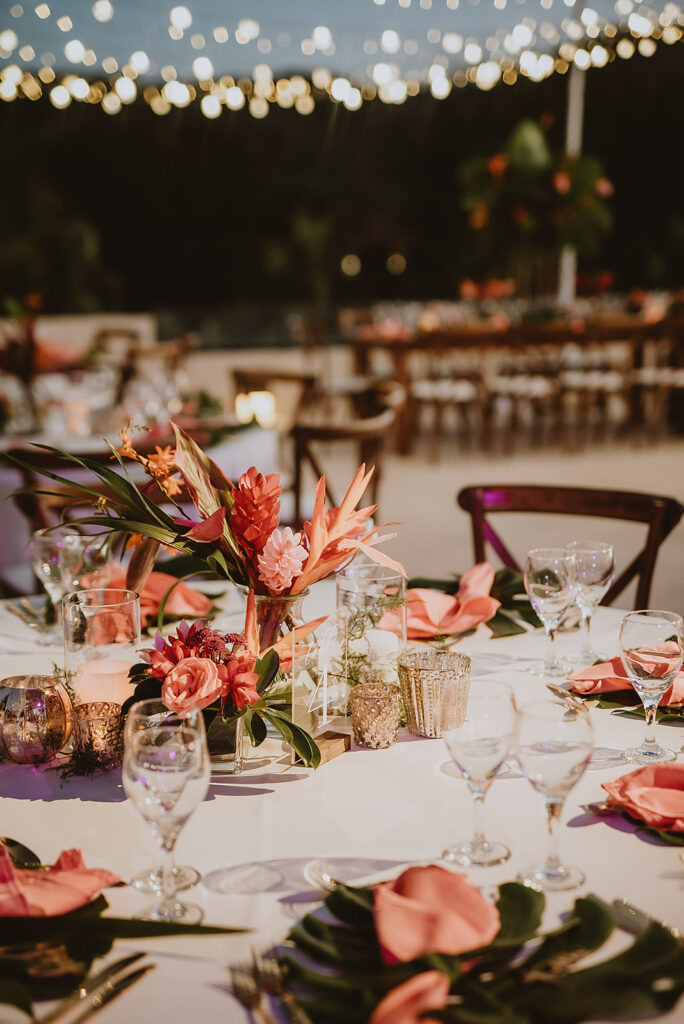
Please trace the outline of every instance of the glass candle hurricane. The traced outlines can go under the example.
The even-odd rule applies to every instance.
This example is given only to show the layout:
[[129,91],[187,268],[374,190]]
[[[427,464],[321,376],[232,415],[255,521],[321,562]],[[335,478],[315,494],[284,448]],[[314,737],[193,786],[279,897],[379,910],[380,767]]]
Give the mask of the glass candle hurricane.
[[376,681],[398,684],[397,657],[406,644],[406,577],[381,565],[362,563],[358,565],[352,564],[337,575],[337,607],[340,618],[341,673],[351,687],[363,682]]

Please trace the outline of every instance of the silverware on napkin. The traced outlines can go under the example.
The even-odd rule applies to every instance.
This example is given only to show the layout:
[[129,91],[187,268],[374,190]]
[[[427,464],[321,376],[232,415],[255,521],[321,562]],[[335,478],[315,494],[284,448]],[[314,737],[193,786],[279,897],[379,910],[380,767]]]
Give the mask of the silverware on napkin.
[[274,1018],[264,1000],[262,990],[255,975],[253,967],[247,964],[236,964],[229,967],[232,993],[240,1004],[249,1011],[251,1019],[257,1024],[275,1024]]
[[[116,985],[117,976],[146,955],[142,951],[124,957],[108,965],[91,977],[85,978],[77,990],[66,997],[51,1011],[46,1016],[41,1018],[41,1024],[51,1024],[81,1004],[85,1004],[88,999],[90,1004],[85,1008],[91,1013],[105,1003],[99,1002],[97,1006],[92,1005],[96,999],[107,991],[112,992],[105,1001],[109,1001],[118,991],[111,991],[112,987]],[[131,979],[125,987],[143,975],[153,965],[149,965],[121,980]]]
[[657,923],[668,930],[680,943],[684,942],[684,938],[679,930],[665,922],[657,919],[636,907],[624,898],[612,900],[611,909],[619,925],[624,929],[638,935],[645,931],[653,922]]
[[271,996],[281,1004],[291,1024],[312,1024],[311,1018],[299,1003],[295,995],[289,990],[287,979],[279,962],[273,954],[269,953],[258,954],[253,949],[253,972],[258,986],[266,993]]
[[104,986],[99,987],[84,1010],[72,1020],[70,1024],[82,1024],[105,1005],[121,994],[153,969],[156,965],[150,964],[127,975],[106,982]]

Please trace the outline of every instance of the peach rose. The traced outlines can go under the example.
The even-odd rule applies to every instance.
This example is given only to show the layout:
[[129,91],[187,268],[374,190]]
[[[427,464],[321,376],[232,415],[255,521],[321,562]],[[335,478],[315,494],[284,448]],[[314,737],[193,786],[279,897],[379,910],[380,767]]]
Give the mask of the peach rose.
[[501,928],[498,910],[485,899],[466,875],[449,871],[437,865],[408,868],[393,882],[382,885],[376,888],[373,913],[376,932],[384,962],[408,961],[430,952],[443,953],[454,956],[489,944]]
[[602,784],[603,788],[609,793],[611,804],[652,827],[674,832],[684,832],[684,764],[660,764],[645,766],[628,773],[611,782]]
[[167,675],[162,684],[161,699],[165,706],[176,713],[182,715],[194,710],[202,710],[219,698],[221,691],[221,681],[217,665],[214,661],[204,658],[188,657],[177,663]]

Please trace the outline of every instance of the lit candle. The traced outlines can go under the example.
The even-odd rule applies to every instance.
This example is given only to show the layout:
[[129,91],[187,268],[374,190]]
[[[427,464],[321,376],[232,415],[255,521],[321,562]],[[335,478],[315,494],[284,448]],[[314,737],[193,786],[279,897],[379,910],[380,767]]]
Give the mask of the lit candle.
[[132,695],[133,689],[129,681],[129,675],[130,663],[122,660],[110,659],[99,659],[82,662],[77,668],[75,681],[76,704],[95,702],[108,702],[121,704]]

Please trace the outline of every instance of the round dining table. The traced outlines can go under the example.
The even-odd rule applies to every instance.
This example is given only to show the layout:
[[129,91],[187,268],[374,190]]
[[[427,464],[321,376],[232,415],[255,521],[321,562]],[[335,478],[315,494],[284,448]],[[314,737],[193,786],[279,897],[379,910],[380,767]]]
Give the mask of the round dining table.
[[[208,792],[182,831],[176,847],[176,862],[196,867],[203,879],[181,897],[203,909],[204,923],[247,929],[243,933],[167,937],[115,943],[110,959],[132,950],[145,950],[155,969],[96,1014],[102,1024],[140,1024],[160,1020],[167,1024],[224,1024],[249,1020],[249,1014],[232,996],[228,966],[283,941],[295,922],[324,898],[311,879],[311,862],[322,861],[331,875],[353,883],[394,877],[407,865],[439,863],[444,849],[454,841],[472,836],[473,802],[465,781],[444,772],[450,760],[443,740],[416,737],[401,729],[396,745],[375,751],[355,746],[312,771],[277,749],[253,750],[240,775],[212,771]],[[587,882],[577,891],[547,895],[544,925],[556,925],[578,895],[594,893],[607,903],[624,897],[652,917],[684,932],[684,868],[679,847],[661,842],[618,814],[598,815],[588,808],[607,796],[600,785],[634,769],[621,759],[621,751],[642,739],[644,721],[592,707],[595,747],[588,769],[567,798],[562,816],[561,859],[585,872]],[[120,771],[63,779],[53,765],[26,766],[0,761],[0,833],[15,838],[37,852],[44,863],[52,863],[63,849],[81,848],[88,867],[104,867],[127,881],[159,860],[151,833],[123,792]],[[510,758],[486,795],[486,834],[510,847],[512,857],[503,865],[466,871],[478,886],[489,886],[515,879],[521,868],[544,859],[547,841],[546,818],[541,799]],[[481,679],[503,679],[512,685],[518,704],[549,695],[543,680],[528,673],[530,663],[543,654],[545,639],[541,629],[495,640],[484,624],[457,645],[472,658],[472,687]],[[4,676],[49,671],[62,652],[37,645],[37,635],[0,605],[0,651]],[[599,607],[592,626],[595,647],[610,657],[616,653],[621,611]],[[134,917],[151,900],[128,885],[105,890],[112,914]],[[308,619],[335,609],[335,585],[328,580],[313,587],[303,610]],[[675,726],[659,725],[659,741],[680,752],[683,733]],[[599,958],[627,946],[633,937],[617,928]],[[571,631],[559,635],[560,654],[570,654],[580,646],[579,633]],[[239,628],[241,612],[232,598],[220,623]],[[684,1020],[684,1005],[659,1019],[669,1024]],[[24,1019],[19,1012],[0,1006],[0,1021]]]

